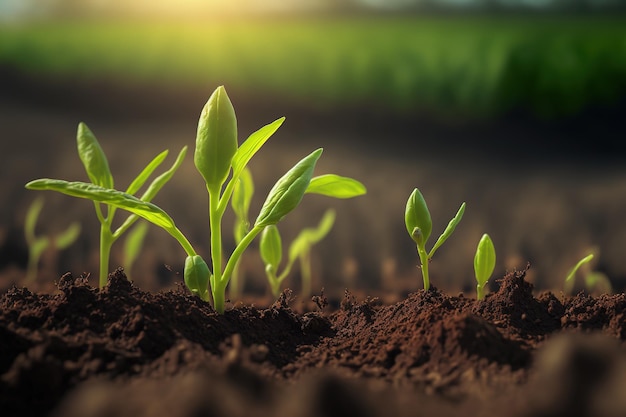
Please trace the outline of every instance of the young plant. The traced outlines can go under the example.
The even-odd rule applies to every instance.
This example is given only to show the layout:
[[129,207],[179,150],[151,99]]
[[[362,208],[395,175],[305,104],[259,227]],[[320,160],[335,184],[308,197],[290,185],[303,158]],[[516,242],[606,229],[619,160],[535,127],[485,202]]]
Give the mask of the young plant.
[[[138,214],[131,214],[116,230],[112,231],[114,217],[116,210],[119,206],[109,202],[107,198],[90,197],[94,193],[102,194],[103,190],[113,190],[114,182],[106,156],[95,136],[84,123],[80,123],[77,132],[77,147],[79,156],[92,183],[75,182],[71,183],[63,180],[41,179],[33,181],[27,184],[25,188],[39,190],[52,190],[67,194],[93,200],[97,217],[101,225],[100,234],[100,256],[99,287],[106,286],[111,248],[114,242],[138,220]],[[145,203],[151,201],[165,184],[169,181],[184,159],[187,147],[183,147],[171,168],[153,180],[150,185],[138,200]],[[127,188],[125,194],[132,195],[138,192],[144,185],[150,176],[169,154],[167,150],[157,155],[138,175]]]
[[277,181],[270,191],[253,225],[237,245],[222,269],[222,248],[221,221],[225,210],[241,175],[250,160],[281,125],[285,119],[283,117],[253,133],[240,147],[237,143],[237,129],[234,109],[222,85],[214,91],[202,111],[198,125],[194,163],[205,181],[209,197],[209,218],[212,271],[164,210],[144,199],[102,185],[46,179],[36,180],[27,184],[27,188],[55,190],[69,195],[92,200],[97,206],[101,202],[112,209],[121,208],[145,219],[162,228],[178,241],[187,254],[185,262],[184,280],[191,292],[208,301],[210,288],[215,309],[220,313],[224,312],[225,290],[236,265],[245,249],[265,227],[276,224],[299,204],[305,193],[327,194],[332,188],[332,182],[322,181],[309,188],[315,164],[323,152],[321,148],[304,157]]
[[77,221],[73,223],[66,229],[58,235],[53,237],[45,236],[37,236],[35,231],[37,222],[44,205],[44,201],[43,197],[39,197],[32,202],[26,214],[24,227],[25,239],[28,246],[29,255],[26,276],[26,283],[34,281],[36,277],[39,263],[42,255],[48,248],[53,247],[58,250],[62,250],[68,247],[75,242],[80,233],[81,227]]
[[485,295],[484,291],[486,283],[492,274],[495,268],[496,256],[495,248],[491,239],[488,234],[484,234],[478,244],[474,260],[474,267],[477,284],[477,300],[483,300]]
[[280,275],[278,271],[282,258],[282,242],[280,234],[276,226],[269,226],[262,232],[260,243],[260,251],[262,259],[265,265],[265,269],[268,280],[273,296],[277,298],[280,294],[282,283],[290,273],[294,264],[298,259],[302,278],[302,295],[304,299],[310,294],[311,280],[311,265],[310,254],[312,246],[324,238],[331,231],[335,218],[335,210],[329,209],[325,213],[317,227],[303,229],[292,242],[289,248],[288,255],[288,261]]
[[586,271],[584,271],[584,280],[585,288],[590,292],[595,290],[604,293],[612,293],[613,289],[609,278],[603,273],[598,271],[594,271],[588,266],[594,257],[594,254],[590,254],[578,261],[576,265],[570,270],[565,279],[565,292],[570,294],[574,284],[574,278],[578,271],[586,267]]
[[426,244],[431,234],[432,228],[431,216],[425,201],[420,191],[415,187],[407,202],[405,212],[405,224],[409,235],[417,245],[417,250],[421,266],[425,291],[430,288],[429,271],[429,262],[435,252],[451,235],[462,218],[465,208],[465,203],[462,203],[458,211],[444,231],[439,237],[430,251],[426,251]]

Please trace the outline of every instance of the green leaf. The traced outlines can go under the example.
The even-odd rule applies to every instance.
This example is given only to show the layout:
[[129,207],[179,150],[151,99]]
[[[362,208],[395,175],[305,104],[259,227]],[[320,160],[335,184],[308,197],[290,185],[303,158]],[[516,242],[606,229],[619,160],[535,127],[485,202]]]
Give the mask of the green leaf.
[[132,228],[126,237],[124,244],[124,256],[125,268],[129,270],[138,256],[140,252],[147,234],[149,223],[145,222],[140,222]]
[[354,179],[333,174],[327,174],[312,178],[306,193],[312,193],[319,194],[331,197],[343,199],[352,198],[357,196],[366,194],[366,188],[362,183]]
[[580,268],[583,264],[590,262],[593,259],[594,255],[590,254],[585,257],[577,262],[577,263],[569,272],[566,277],[566,282],[572,279],[576,273]]
[[108,160],[94,134],[89,129],[86,124],[81,122],[78,127],[77,134],[77,143],[78,153],[90,180],[94,184],[106,188],[114,188],[114,183],[113,178],[109,168]]
[[60,192],[64,194],[97,202],[103,203],[129,211],[169,231],[175,228],[175,224],[168,214],[154,204],[140,200],[132,195],[116,190],[106,188],[92,184],[81,182],[70,182],[62,180],[48,179],[45,178],[32,181],[26,184],[26,188],[33,190],[50,190]]
[[237,218],[247,222],[249,209],[254,192],[254,184],[250,170],[248,168],[244,168],[235,185],[231,201],[231,206]]
[[277,130],[284,122],[285,118],[281,117],[275,121],[261,128],[249,136],[242,144],[237,151],[232,159],[233,175],[234,178],[238,177],[250,160],[263,145]]
[[36,237],[35,233],[36,225],[38,219],[44,204],[44,201],[43,197],[37,197],[30,205],[26,214],[24,227],[25,237],[27,242],[30,243],[35,241]]
[[156,156],[140,173],[130,184],[126,191],[129,194],[135,194],[145,183],[149,177],[160,164],[164,161],[170,151],[166,150]]
[[261,235],[260,242],[260,251],[261,257],[266,266],[271,266],[273,271],[277,271],[279,265],[282,259],[282,242],[278,228],[274,225],[270,225],[265,227]]
[[422,247],[424,247],[432,231],[432,220],[427,206],[423,196],[419,190],[415,187],[407,202],[405,212],[405,223],[408,233],[415,242]]
[[323,150],[320,148],[310,154],[299,162],[282,177],[279,179],[270,191],[255,223],[255,226],[265,226],[278,223],[282,218],[299,204],[309,184],[317,161],[321,155]]
[[335,218],[335,214],[334,210],[330,209],[325,212],[325,214],[316,228],[305,228],[298,234],[291,244],[289,250],[289,260],[292,262],[304,253],[310,250],[310,247],[322,240],[330,231],[333,226]]
[[433,256],[435,252],[450,236],[454,231],[456,227],[462,219],[465,209],[465,201],[460,207],[457,213],[449,223],[444,231],[440,236],[433,247],[429,253],[429,259]]
[[480,240],[477,248],[474,260],[474,266],[476,281],[480,287],[484,287],[494,270],[496,259],[496,255],[495,248],[491,239],[488,234],[484,234]]
[[198,255],[188,256],[186,257],[184,270],[184,280],[186,285],[190,291],[198,296],[205,301],[208,300],[208,287],[211,275],[210,269],[202,257]]
[[148,188],[140,198],[143,201],[150,202],[162,188],[172,177],[178,169],[182,163],[186,155],[187,150],[187,146],[183,146],[171,168],[154,179]]
[[194,156],[194,162],[198,170],[203,177],[208,187],[214,189],[222,186],[229,174],[233,157],[237,151],[237,122],[234,109],[224,87],[220,86],[213,93],[202,110],[199,120],[196,139],[196,146]]
[[76,241],[81,231],[81,226],[79,222],[74,222],[64,231],[54,238],[54,243],[57,248],[61,250],[66,248]]

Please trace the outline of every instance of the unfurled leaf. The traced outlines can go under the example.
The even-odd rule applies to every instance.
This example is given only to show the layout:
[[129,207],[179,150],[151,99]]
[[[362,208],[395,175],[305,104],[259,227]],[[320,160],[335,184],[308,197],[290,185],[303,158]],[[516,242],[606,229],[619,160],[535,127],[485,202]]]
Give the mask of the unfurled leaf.
[[250,135],[237,150],[232,159],[233,175],[236,178],[243,170],[251,159],[263,145],[277,130],[281,126],[285,119],[283,116],[275,121],[263,127]]
[[94,184],[106,188],[114,188],[114,183],[113,178],[109,166],[107,158],[95,136],[87,126],[86,124],[81,122],[78,127],[77,136],[77,143],[78,153],[90,180]]
[[309,184],[317,161],[321,155],[323,150],[320,148],[301,160],[282,177],[277,182],[270,191],[257,219],[254,226],[265,226],[278,223],[282,218],[299,204]]
[[115,207],[129,211],[169,231],[176,227],[170,216],[157,206],[151,203],[140,200],[132,195],[115,190],[106,188],[92,184],[81,182],[70,182],[62,180],[48,179],[40,179],[29,182],[25,187],[34,190],[53,190],[68,195],[108,204]]
[[333,174],[327,174],[312,178],[308,187],[306,193],[314,193],[336,198],[345,199],[354,197],[366,194],[366,188],[362,183],[354,179]]
[[429,258],[432,257],[435,252],[450,236],[454,231],[456,227],[462,219],[465,209],[465,203],[462,203],[458,211],[454,217],[449,223],[444,231],[437,240],[432,248],[429,253]]

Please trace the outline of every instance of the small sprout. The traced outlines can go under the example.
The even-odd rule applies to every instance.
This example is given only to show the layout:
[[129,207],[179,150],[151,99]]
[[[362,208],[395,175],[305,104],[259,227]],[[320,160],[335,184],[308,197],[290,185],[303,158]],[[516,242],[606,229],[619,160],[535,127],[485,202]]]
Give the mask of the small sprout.
[[423,196],[416,187],[407,201],[405,212],[405,224],[409,235],[417,245],[417,250],[420,260],[423,277],[424,289],[427,290],[430,288],[429,274],[429,262],[435,252],[450,236],[454,231],[456,227],[461,220],[465,210],[465,203],[462,203],[458,211],[454,217],[449,223],[444,231],[439,237],[429,252],[426,249],[426,244],[431,234],[432,228],[432,222],[430,214]]
[[584,281],[585,287],[589,292],[596,291],[602,293],[612,293],[613,289],[609,278],[603,273],[598,271],[594,271],[589,267],[590,263],[594,258],[594,254],[590,254],[578,261],[576,265],[570,270],[565,279],[565,292],[570,294],[574,284],[574,278],[578,271],[584,269]]
[[302,277],[302,290],[303,298],[307,298],[310,293],[311,279],[311,266],[310,254],[312,246],[324,238],[330,231],[334,223],[335,215],[334,210],[328,209],[317,227],[313,228],[305,228],[295,238],[290,245],[288,253],[288,261],[283,270],[279,275],[278,271],[282,258],[282,240],[278,228],[274,225],[266,227],[261,236],[260,247],[261,257],[265,265],[265,270],[273,296],[277,298],[280,294],[282,282],[286,279],[293,267],[294,264],[298,259]]
[[[97,217],[101,225],[100,234],[100,259],[99,286],[104,287],[107,281],[111,248],[114,242],[136,222],[141,215],[127,208],[131,206],[138,208],[144,203],[151,201],[160,190],[170,179],[181,164],[185,156],[187,147],[183,147],[171,168],[153,180],[140,198],[132,196],[145,184],[149,177],[164,160],[168,154],[167,150],[160,153],[141,171],[128,187],[125,193],[113,189],[114,182],[106,156],[95,136],[84,123],[80,123],[77,132],[77,150],[91,183],[76,182],[48,179],[40,179],[29,182],[25,188],[36,190],[51,190],[81,198],[93,200]],[[113,232],[112,227],[116,208],[126,209],[133,213]]]
[[488,234],[484,234],[478,244],[474,260],[474,267],[477,284],[477,300],[481,300],[484,299],[485,293],[485,285],[495,269],[496,255],[495,248],[491,239]]
[[565,281],[567,282],[571,280],[575,275],[578,270],[585,264],[589,262],[594,258],[594,254],[589,254],[577,262],[575,266],[570,270],[566,277]]
[[24,227],[25,238],[29,251],[26,279],[27,283],[34,281],[36,277],[39,263],[44,252],[51,247],[53,247],[58,250],[64,250],[77,240],[81,230],[80,224],[75,222],[62,232],[54,237],[44,236],[37,236],[35,231],[38,218],[43,208],[44,202],[43,198],[39,197],[32,202],[27,212]]

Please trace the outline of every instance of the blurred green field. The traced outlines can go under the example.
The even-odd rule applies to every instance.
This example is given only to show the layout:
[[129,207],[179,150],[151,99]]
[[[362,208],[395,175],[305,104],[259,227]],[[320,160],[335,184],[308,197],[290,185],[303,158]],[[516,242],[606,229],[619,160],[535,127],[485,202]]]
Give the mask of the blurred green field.
[[91,79],[118,79],[123,81],[206,87],[224,83],[231,89],[304,101],[314,106],[375,105],[402,112],[422,111],[451,115],[487,116],[520,109],[544,117],[572,114],[589,105],[608,104],[626,97],[626,18],[486,17],[479,18],[459,17],[437,18],[354,18],[271,20],[230,20],[219,22],[109,22],[103,21],[43,23],[0,27],[0,66],[28,74]]

